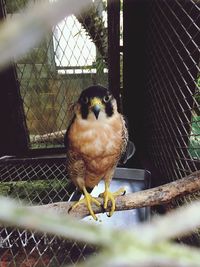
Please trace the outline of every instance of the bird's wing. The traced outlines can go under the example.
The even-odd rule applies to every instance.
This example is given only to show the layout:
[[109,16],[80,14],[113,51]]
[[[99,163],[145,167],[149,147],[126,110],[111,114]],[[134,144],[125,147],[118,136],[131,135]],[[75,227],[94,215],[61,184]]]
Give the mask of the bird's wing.
[[128,123],[127,119],[123,116],[123,120],[124,124],[123,129],[123,137],[124,141],[123,142],[123,146],[121,156],[119,161],[119,165],[124,165],[134,154],[136,149],[134,144],[133,142],[129,140],[128,133]]
[[[69,201],[78,201],[81,197],[83,195],[82,191],[81,191],[77,188],[72,180],[69,180],[68,187],[70,192],[72,192],[71,197],[70,195]],[[67,129],[66,130],[64,137],[64,145],[67,151],[66,156],[67,154],[66,164],[68,164],[68,160],[69,154],[68,155],[69,146],[69,142],[68,135],[70,128],[73,123],[75,119],[75,116],[74,116],[71,121]],[[91,193],[93,189],[89,188],[87,188],[88,193]]]
[[74,116],[71,121],[67,129],[66,130],[64,137],[64,145],[67,150],[69,146],[68,135],[70,128],[73,123],[75,119],[75,116]]
[[[77,201],[81,198],[82,194],[82,192],[76,188],[76,187],[72,180],[69,179],[68,187],[70,190],[68,191],[72,192],[72,194],[69,199],[69,201]],[[75,116],[74,116],[71,121],[67,129],[66,130],[64,137],[64,145],[67,151],[65,152],[68,152],[69,147],[69,143],[68,134],[71,126],[75,118]],[[68,153],[66,153],[67,157],[66,160],[66,164],[68,164]]]

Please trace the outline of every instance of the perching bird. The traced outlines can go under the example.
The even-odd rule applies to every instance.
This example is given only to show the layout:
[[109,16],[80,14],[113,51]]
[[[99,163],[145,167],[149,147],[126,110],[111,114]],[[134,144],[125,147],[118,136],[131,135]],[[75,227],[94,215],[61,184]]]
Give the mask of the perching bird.
[[[84,198],[78,201],[72,208],[73,209],[82,203],[86,204],[90,213],[95,220],[98,220],[92,209],[92,202],[99,206],[101,206],[99,202],[89,194],[95,186],[103,179],[105,183],[105,190],[101,195],[104,200],[104,207],[106,210],[109,199],[112,204],[109,216],[112,216],[115,209],[115,196],[122,194],[125,189],[119,189],[116,193],[111,193],[109,188],[115,169],[122,157],[125,162],[134,152],[134,146],[132,143],[128,143],[128,132],[123,115],[118,112],[116,100],[110,91],[102,86],[99,85],[86,88],[81,94],[77,102],[74,106],[74,117],[65,135],[64,143],[67,149],[67,169],[68,175],[78,189],[84,194]],[[129,144],[129,152],[127,149],[127,144]]]

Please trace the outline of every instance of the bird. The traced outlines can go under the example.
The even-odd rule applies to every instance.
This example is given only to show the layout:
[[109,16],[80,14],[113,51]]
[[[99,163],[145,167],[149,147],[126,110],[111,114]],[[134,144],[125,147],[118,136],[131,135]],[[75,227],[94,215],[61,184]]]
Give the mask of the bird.
[[[95,186],[97,186],[101,180],[104,180],[105,187],[105,191],[99,196],[103,198],[103,207],[106,211],[108,207],[108,202],[111,201],[111,207],[108,216],[112,216],[115,210],[115,197],[125,193],[124,188],[120,188],[117,192],[112,193],[110,190],[110,186],[115,169],[120,162],[124,163],[134,154],[135,148],[134,144],[129,139],[127,121],[123,115],[118,111],[117,102],[111,91],[107,88],[101,85],[92,85],[83,90],[73,108],[73,112],[74,112],[72,120],[66,131],[64,138],[64,142],[66,149],[66,167],[69,178],[77,189],[73,199],[70,200],[79,199],[72,207],[71,209],[74,209],[78,206],[83,203],[87,206],[90,215],[97,221],[97,217],[92,208],[92,203],[98,206],[102,206],[100,202],[90,194]],[[79,200],[81,194],[85,196]]]

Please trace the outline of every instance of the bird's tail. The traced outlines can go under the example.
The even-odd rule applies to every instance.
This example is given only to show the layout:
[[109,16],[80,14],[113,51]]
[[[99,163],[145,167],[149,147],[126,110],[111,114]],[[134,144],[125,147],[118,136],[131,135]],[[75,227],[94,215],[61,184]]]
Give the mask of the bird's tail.
[[[74,192],[72,194],[69,199],[69,201],[78,201],[81,197],[83,194],[84,193],[80,190],[76,188]],[[88,193],[91,193],[93,189],[89,188],[86,188]]]
[[77,201],[81,198],[82,194],[82,192],[80,190],[76,189],[72,194],[70,198],[69,197],[69,201]]

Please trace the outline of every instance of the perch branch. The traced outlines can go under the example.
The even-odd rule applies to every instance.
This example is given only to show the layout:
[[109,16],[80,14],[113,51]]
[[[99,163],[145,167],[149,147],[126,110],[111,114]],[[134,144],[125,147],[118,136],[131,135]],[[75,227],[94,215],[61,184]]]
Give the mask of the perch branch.
[[[138,208],[154,206],[168,203],[177,198],[196,192],[200,190],[200,171],[197,171],[179,180],[175,181],[150,189],[140,191],[135,193],[131,193],[126,195],[117,197],[116,200],[116,210],[119,211],[124,210],[128,210]],[[53,209],[60,214],[65,214],[69,213],[72,216],[80,219],[85,217],[89,215],[88,210],[84,205],[80,204],[76,209],[69,211],[74,202],[59,202],[40,206],[34,206],[30,208],[45,209],[45,210],[49,209]],[[94,205],[93,209],[96,214],[104,212],[101,207],[98,207]],[[97,199],[103,204],[102,197]],[[110,206],[108,206],[109,211]]]
[[66,130],[60,130],[62,131],[58,131],[54,132],[41,135],[32,135],[31,138],[31,142],[32,144],[40,142],[63,142],[63,140]]

